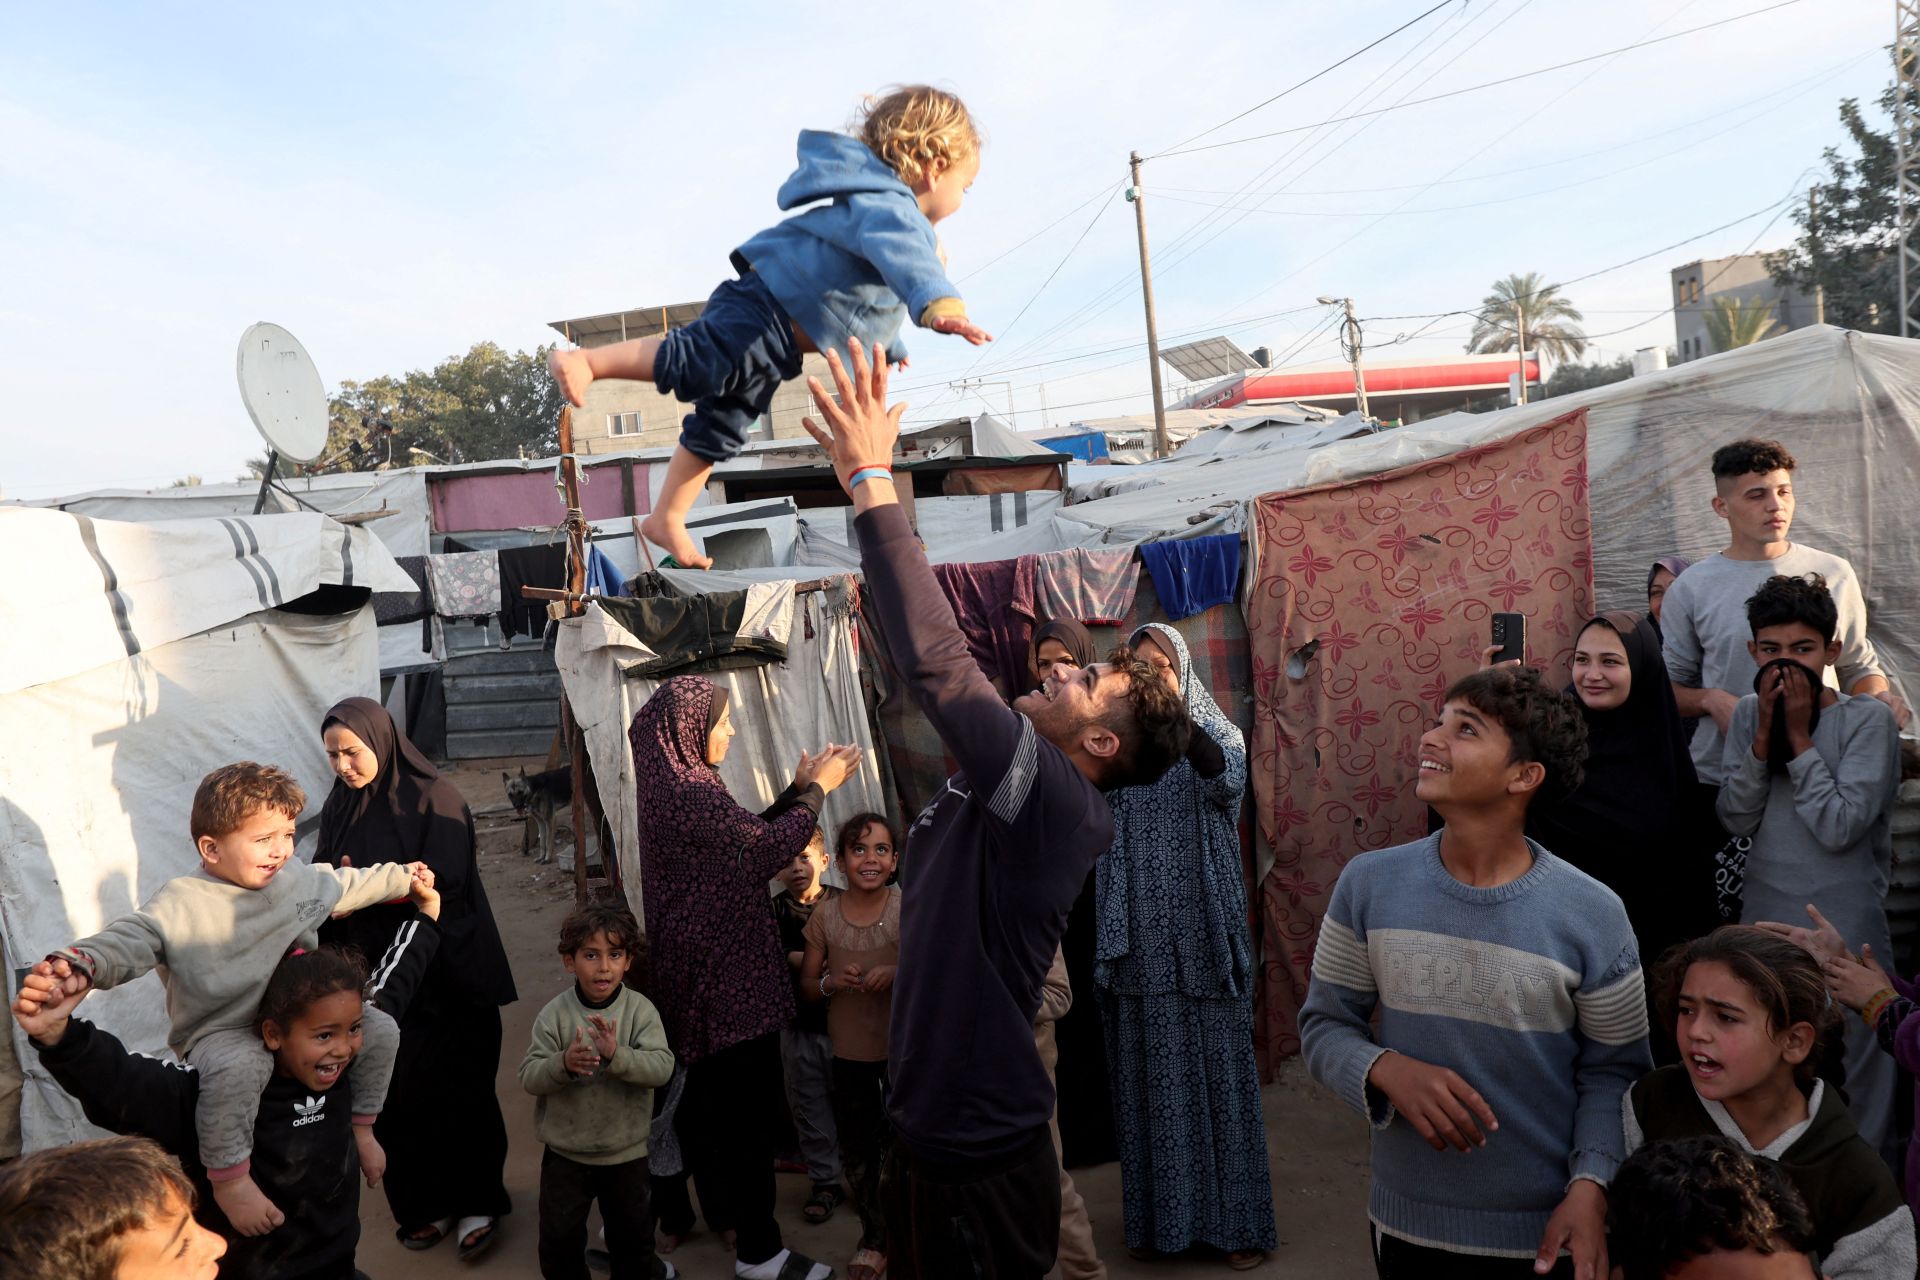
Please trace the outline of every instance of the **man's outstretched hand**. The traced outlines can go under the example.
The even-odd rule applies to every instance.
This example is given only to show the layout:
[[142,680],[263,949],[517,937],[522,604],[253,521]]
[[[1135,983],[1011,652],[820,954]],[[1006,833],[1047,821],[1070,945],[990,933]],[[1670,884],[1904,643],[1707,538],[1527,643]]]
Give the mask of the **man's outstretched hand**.
[[865,467],[891,468],[905,403],[886,406],[888,371],[883,349],[876,347],[870,357],[861,344],[850,344],[845,364],[835,349],[824,353],[837,391],[837,401],[817,378],[808,377],[809,389],[824,427],[813,416],[803,419],[803,426],[826,452],[841,483],[861,511],[878,504],[898,501],[889,480],[869,480],[856,487],[848,486],[853,474]]

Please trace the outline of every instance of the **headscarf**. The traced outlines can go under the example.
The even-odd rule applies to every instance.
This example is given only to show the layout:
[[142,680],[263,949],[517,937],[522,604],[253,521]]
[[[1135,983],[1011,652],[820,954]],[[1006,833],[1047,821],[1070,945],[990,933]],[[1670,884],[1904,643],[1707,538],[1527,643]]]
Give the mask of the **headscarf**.
[[[1673,841],[1686,841],[1692,828],[1682,820],[1686,800],[1697,784],[1690,750],[1657,632],[1645,613],[1617,610],[1591,617],[1579,633],[1598,624],[1619,634],[1630,678],[1625,703],[1599,711],[1580,701],[1580,713],[1586,722],[1586,777],[1575,792],[1554,804],[1534,804],[1525,819],[1528,833],[1552,852],[1608,885],[1633,907],[1637,877],[1658,877],[1673,870],[1659,865]],[[1567,693],[1578,700],[1575,688],[1567,684]]]
[[1219,708],[1198,676],[1184,640],[1172,627],[1157,623],[1141,627],[1129,640],[1134,646],[1149,633],[1173,657],[1181,691],[1196,732],[1203,732],[1219,746],[1227,762],[1222,774],[1203,779],[1186,759],[1180,760],[1154,785],[1122,789],[1109,795],[1116,831],[1114,845],[1097,865],[1096,982],[1113,990],[1134,994],[1180,993],[1197,997],[1250,996],[1253,976],[1238,818],[1248,774],[1243,735]]
[[703,860],[720,857],[736,863],[741,852],[758,834],[762,824],[736,801],[707,757],[710,734],[725,710],[727,693],[702,676],[678,676],[663,682],[635,715],[628,733],[636,770],[636,802],[643,819],[640,833],[643,858],[669,834],[676,858]]
[[340,855],[350,856],[354,865],[419,861],[426,828],[437,807],[463,822],[467,821],[464,800],[455,809],[449,802],[459,800],[458,792],[443,783],[438,769],[397,728],[389,711],[372,699],[355,696],[333,705],[323,721],[322,732],[331,724],[340,723],[372,750],[378,762],[378,772],[371,784],[356,790],[337,778],[322,810],[318,848],[333,862]]
[[767,820],[738,804],[708,757],[709,736],[725,708],[725,692],[703,677],[683,674],[663,682],[635,715],[628,733],[634,761],[642,888],[651,947],[651,995],[680,1060],[687,1063],[783,1026],[794,1014],[792,985],[767,891],[767,882],[811,836],[813,814]]
[[1650,593],[1657,575],[1663,568],[1676,578],[1691,565],[1692,561],[1677,555],[1671,555],[1655,559],[1647,573],[1646,591]]
[[1029,644],[1029,671],[1037,668],[1039,648],[1043,641],[1051,639],[1063,645],[1079,667],[1085,668],[1095,662],[1095,646],[1090,633],[1083,623],[1070,619],[1055,619],[1043,623],[1034,631]]
[[[432,871],[443,901],[438,926],[443,939],[420,1003],[432,1003],[432,991],[453,991],[471,1001],[501,1006],[517,998],[509,965],[478,870],[472,814],[458,790],[397,727],[387,709],[371,699],[356,696],[335,704],[323,719],[322,731],[337,722],[371,748],[379,765],[374,781],[356,790],[337,777],[322,810],[316,862],[336,864],[345,856],[357,867],[386,862],[425,862]],[[355,912],[330,930],[334,938],[348,943],[376,962],[407,915],[404,907],[382,906]]]

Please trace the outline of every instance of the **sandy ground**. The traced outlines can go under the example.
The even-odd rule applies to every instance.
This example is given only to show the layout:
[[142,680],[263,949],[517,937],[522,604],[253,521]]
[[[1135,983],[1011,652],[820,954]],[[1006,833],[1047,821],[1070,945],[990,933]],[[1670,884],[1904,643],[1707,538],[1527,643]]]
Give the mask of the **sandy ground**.
[[[481,868],[522,998],[503,1011],[506,1030],[497,1088],[511,1143],[505,1178],[517,1211],[502,1221],[499,1243],[474,1263],[460,1264],[449,1241],[423,1252],[404,1251],[394,1240],[394,1222],[381,1192],[363,1193],[359,1266],[374,1280],[428,1280],[485,1273],[514,1277],[537,1277],[536,1242],[538,1171],[542,1148],[533,1131],[533,1103],[514,1077],[537,1010],[568,981],[553,948],[559,923],[572,902],[571,876],[561,861],[543,868],[520,856],[521,827],[506,810],[499,772],[525,764],[532,773],[545,763],[537,759],[467,762],[449,771],[478,815]],[[1309,1080],[1296,1058],[1264,1092],[1280,1248],[1258,1272],[1337,1277],[1371,1274],[1365,1227],[1366,1131],[1362,1120]],[[1098,1249],[1113,1275],[1170,1277],[1232,1274],[1217,1260],[1132,1261],[1124,1252],[1117,1164],[1075,1170],[1075,1181],[1088,1202]],[[841,1274],[857,1240],[857,1224],[849,1206],[821,1226],[806,1225],[800,1214],[809,1186],[802,1175],[780,1175],[778,1214],[788,1244],[832,1265]],[[671,1256],[682,1275],[723,1280],[732,1274],[731,1257],[711,1234],[701,1234]]]

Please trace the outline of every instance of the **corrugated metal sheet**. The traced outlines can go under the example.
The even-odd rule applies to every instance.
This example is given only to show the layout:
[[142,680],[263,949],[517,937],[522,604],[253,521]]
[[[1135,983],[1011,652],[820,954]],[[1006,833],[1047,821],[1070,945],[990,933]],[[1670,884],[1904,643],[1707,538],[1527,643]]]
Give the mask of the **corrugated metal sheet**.
[[484,629],[462,622],[449,622],[446,628],[448,655],[444,670],[447,711],[447,757],[455,760],[520,755],[545,755],[559,722],[560,678],[552,656],[543,650],[538,637],[515,637],[512,649],[501,651],[499,626],[491,620]]

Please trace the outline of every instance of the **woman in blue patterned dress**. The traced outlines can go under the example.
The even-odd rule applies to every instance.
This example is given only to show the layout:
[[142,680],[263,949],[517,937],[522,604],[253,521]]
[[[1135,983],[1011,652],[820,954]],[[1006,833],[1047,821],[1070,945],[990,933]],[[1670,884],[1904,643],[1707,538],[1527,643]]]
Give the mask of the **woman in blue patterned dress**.
[[1121,1161],[1126,1244],[1135,1257],[1183,1252],[1197,1245],[1220,1250],[1236,1270],[1258,1266],[1277,1239],[1252,1027],[1254,969],[1237,818],[1248,775],[1243,737],[1199,681],[1186,645],[1171,627],[1151,623],[1135,633],[1130,644],[1180,689],[1196,728],[1189,754],[1156,784],[1111,794],[1116,840],[1097,865],[1096,989],[1105,1030]]

